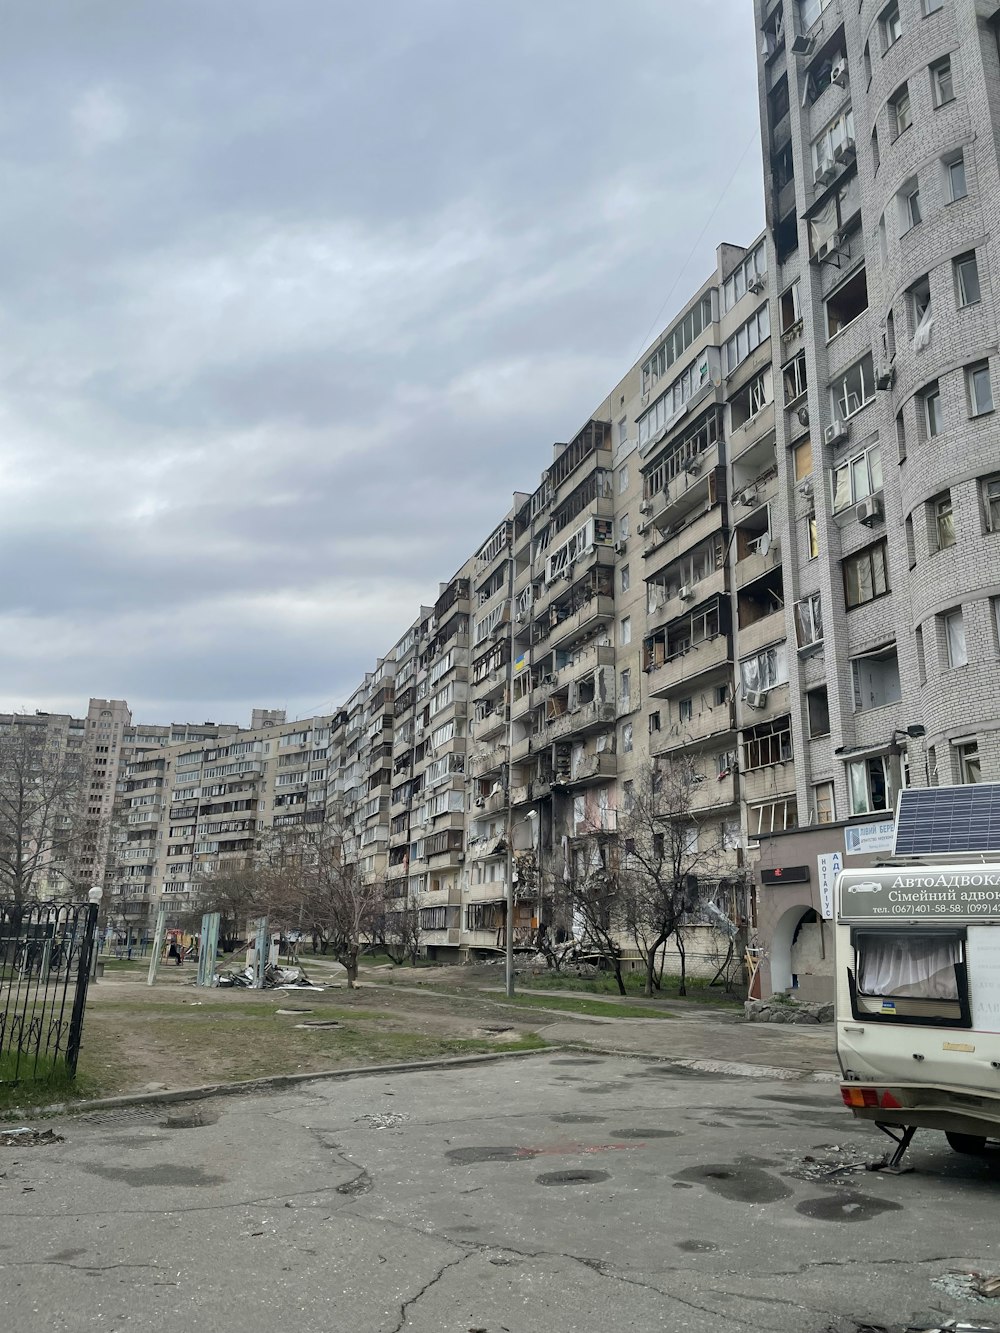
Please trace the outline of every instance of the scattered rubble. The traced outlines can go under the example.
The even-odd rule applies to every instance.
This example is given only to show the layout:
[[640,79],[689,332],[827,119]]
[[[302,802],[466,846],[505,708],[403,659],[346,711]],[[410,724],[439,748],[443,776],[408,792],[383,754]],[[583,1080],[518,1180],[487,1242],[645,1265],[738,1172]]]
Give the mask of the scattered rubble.
[[12,1130],[0,1130],[0,1146],[9,1147],[41,1146],[63,1142],[64,1138],[50,1129],[44,1131],[25,1127]]
[[800,1179],[809,1180],[829,1180],[853,1173],[862,1173],[869,1169],[869,1159],[854,1149],[840,1145],[834,1144],[815,1150],[815,1154],[808,1154],[799,1159],[789,1170],[788,1174]]
[[397,1129],[410,1118],[406,1113],[383,1112],[381,1113],[367,1113],[357,1118],[357,1122],[367,1122],[369,1128],[376,1129]]
[[796,1024],[813,1024],[832,1023],[834,1019],[834,1007],[833,1003],[801,1002],[782,995],[777,995],[768,1000],[747,1000],[744,1004],[744,1016],[746,1022],[762,1022]]

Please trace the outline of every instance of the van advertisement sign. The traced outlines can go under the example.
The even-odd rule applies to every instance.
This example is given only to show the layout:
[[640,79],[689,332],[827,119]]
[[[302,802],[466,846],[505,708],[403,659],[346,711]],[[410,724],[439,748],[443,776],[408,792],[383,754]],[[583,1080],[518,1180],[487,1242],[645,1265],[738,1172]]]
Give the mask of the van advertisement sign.
[[841,920],[871,922],[884,919],[933,920],[978,919],[1000,917],[1000,868],[974,865],[846,872],[840,882],[840,905],[839,916]]

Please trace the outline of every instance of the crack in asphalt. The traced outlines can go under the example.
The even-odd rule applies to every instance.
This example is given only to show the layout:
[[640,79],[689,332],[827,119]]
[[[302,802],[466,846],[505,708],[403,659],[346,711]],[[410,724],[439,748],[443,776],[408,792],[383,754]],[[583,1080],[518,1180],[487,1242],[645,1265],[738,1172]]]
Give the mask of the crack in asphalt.
[[429,1291],[441,1280],[448,1271],[464,1263],[473,1255],[474,1251],[470,1251],[442,1265],[432,1277],[411,1297],[401,1303],[399,1321],[389,1333],[401,1333],[408,1320],[408,1313],[422,1298]]

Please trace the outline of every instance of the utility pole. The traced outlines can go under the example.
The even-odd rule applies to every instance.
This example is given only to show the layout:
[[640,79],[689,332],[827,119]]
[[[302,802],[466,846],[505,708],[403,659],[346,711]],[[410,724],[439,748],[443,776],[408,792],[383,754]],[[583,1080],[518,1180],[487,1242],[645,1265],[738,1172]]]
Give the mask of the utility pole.
[[514,961],[513,946],[514,912],[513,858],[512,777],[513,722],[512,711],[514,631],[514,563],[513,544],[514,528],[511,520],[507,533],[508,557],[507,599],[508,609],[508,659],[506,677],[507,740],[507,754],[505,772],[505,796],[507,808],[505,875],[506,901],[505,958],[505,990],[508,999],[514,996]]

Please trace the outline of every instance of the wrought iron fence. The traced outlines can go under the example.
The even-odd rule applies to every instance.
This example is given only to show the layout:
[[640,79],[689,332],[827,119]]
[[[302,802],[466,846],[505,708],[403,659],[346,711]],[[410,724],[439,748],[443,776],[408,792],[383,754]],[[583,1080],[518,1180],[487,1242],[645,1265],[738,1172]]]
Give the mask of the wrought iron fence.
[[19,906],[0,902],[0,1085],[75,1076],[79,1052],[97,915],[97,906],[48,903]]

